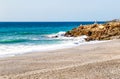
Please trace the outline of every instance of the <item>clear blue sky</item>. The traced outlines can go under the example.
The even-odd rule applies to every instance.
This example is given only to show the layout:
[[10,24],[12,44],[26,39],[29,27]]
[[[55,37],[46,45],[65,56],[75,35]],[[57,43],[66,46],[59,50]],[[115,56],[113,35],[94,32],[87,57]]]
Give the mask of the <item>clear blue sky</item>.
[[105,20],[109,20],[116,19],[120,18],[120,0],[0,0],[0,21],[84,21]]

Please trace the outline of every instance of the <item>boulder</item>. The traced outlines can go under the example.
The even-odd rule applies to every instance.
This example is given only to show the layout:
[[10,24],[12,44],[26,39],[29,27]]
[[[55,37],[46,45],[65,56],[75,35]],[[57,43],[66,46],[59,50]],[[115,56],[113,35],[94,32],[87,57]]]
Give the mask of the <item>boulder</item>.
[[65,33],[65,36],[74,37],[85,35],[88,37],[85,39],[86,41],[95,40],[106,40],[115,39],[119,39],[120,37],[120,21],[111,21],[109,22],[108,22],[104,24],[96,24],[86,25],[82,25],[77,28],[75,28]]

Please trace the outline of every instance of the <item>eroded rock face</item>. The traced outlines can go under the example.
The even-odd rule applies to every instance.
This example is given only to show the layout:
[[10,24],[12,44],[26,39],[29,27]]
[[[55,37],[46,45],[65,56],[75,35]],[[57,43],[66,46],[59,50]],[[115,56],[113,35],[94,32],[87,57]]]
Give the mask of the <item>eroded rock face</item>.
[[65,33],[65,36],[70,37],[75,37],[85,35],[89,37],[85,39],[86,41],[95,40],[106,40],[115,39],[119,39],[120,37],[120,21],[111,21],[113,22],[109,22],[104,24],[96,24],[88,25],[80,26],[77,28],[72,29],[72,30]]

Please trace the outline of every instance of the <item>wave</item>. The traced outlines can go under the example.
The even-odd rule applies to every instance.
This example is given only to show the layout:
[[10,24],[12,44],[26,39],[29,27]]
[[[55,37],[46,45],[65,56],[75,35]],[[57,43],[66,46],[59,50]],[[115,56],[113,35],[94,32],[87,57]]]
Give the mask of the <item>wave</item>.
[[12,43],[25,42],[29,40],[25,39],[9,39],[7,40],[0,40],[0,43]]
[[25,45],[20,44],[16,45],[0,45],[0,57],[5,57],[18,55],[26,53],[34,52],[38,52],[42,51],[40,52],[45,51],[55,50],[58,49],[67,48],[71,46],[72,46],[72,44],[68,46],[67,44],[63,44],[49,45]]
[[86,38],[88,37],[85,35],[77,37],[67,37],[63,36],[65,35],[65,32],[63,31],[61,31],[55,34],[52,34],[46,35],[46,37],[54,39],[60,39],[64,42],[61,43],[71,43],[77,45],[79,45],[91,43],[91,44],[94,43],[98,42],[100,41],[96,41],[86,42],[85,39]]
[[85,38],[86,38],[88,37],[84,35],[79,37],[66,37],[65,34],[67,32],[61,31],[55,34],[52,34],[46,35],[46,37],[54,39],[60,39],[64,41],[66,40],[67,41],[74,42],[72,43],[77,42],[85,42]]
[[60,32],[52,34],[45,35],[45,37],[49,38],[50,39],[58,39],[64,41],[66,40],[69,41],[74,39],[74,37],[66,37],[65,34],[67,32],[61,31]]
[[41,33],[37,32],[15,32],[16,35],[41,35]]
[[38,32],[18,32],[14,31],[10,32],[9,31],[7,32],[0,32],[0,34],[4,34],[7,35],[5,34],[17,35],[40,35],[44,33]]
[[26,53],[35,52],[39,52],[48,51],[60,49],[67,48],[75,47],[75,46],[87,44],[91,44],[103,42],[104,41],[95,41],[80,43],[79,41],[75,43],[69,42],[66,43],[66,42],[62,44],[48,45],[25,45],[21,44],[13,45],[7,45],[3,44],[5,45],[0,45],[0,57],[5,57],[18,55]]
[[65,32],[64,31],[60,31],[60,32],[52,34],[46,35],[46,37],[51,38],[55,38],[64,37]]
[[[0,40],[1,45],[0,46],[0,57],[5,57],[18,55],[26,53],[35,52],[39,52],[48,51],[60,49],[74,47],[79,45],[90,44],[99,43],[99,41],[87,42],[83,39],[87,37],[88,36],[74,37],[66,37],[64,36],[65,32],[62,31],[55,34],[50,34],[45,36],[48,38],[42,39],[39,37],[28,38],[24,39],[26,38],[22,39],[20,38],[12,39],[4,40]],[[25,44],[24,42],[26,42],[31,41],[29,42],[34,41],[42,41],[40,40],[46,41],[44,40],[50,40],[50,41],[52,44],[48,44],[48,41],[47,42],[47,44],[38,44],[38,42],[34,43],[29,43]],[[58,43],[54,43],[54,44],[51,42],[56,40],[53,39],[62,39],[58,45]],[[1,43],[9,43],[6,45]],[[18,43],[18,44],[13,44],[14,43]],[[19,43],[20,42],[22,42],[24,43]],[[56,36],[58,37],[53,37]],[[11,43],[12,43],[12,44],[8,44]]]
[[[61,31],[55,34],[51,34],[43,36],[48,38],[34,37],[32,37],[28,38],[30,37],[20,38],[20,37],[13,39],[15,38],[10,39],[12,38],[5,40],[0,40],[0,57],[4,57],[13,56],[21,54],[33,52],[48,51],[59,49],[68,48],[80,45],[89,44],[99,43],[99,41],[86,42],[84,39],[88,36],[73,37],[66,37],[64,36],[65,32],[63,31]],[[55,41],[56,39],[60,39],[60,43],[58,44],[59,43]],[[29,41],[31,42],[26,44],[23,42],[27,42]],[[41,44],[40,42],[44,43],[43,40],[44,42],[45,40],[45,44]],[[36,41],[34,44],[33,41]],[[54,44],[53,40],[54,41],[56,42]],[[13,44],[13,43],[17,43],[18,44]],[[7,45],[4,44],[7,43]],[[38,40],[39,42],[37,42]],[[49,43],[50,41],[50,45]],[[22,42],[24,43],[21,43]]]

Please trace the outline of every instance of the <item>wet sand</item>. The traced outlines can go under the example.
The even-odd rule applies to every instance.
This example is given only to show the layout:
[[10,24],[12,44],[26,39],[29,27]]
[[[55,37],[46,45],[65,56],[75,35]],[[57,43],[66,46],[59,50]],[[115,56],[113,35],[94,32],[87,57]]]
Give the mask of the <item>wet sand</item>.
[[2,58],[0,58],[0,79],[120,79],[120,40],[112,40],[112,41],[101,43],[88,45],[84,45],[71,48],[62,49],[46,52],[42,52],[25,54],[12,57]]

